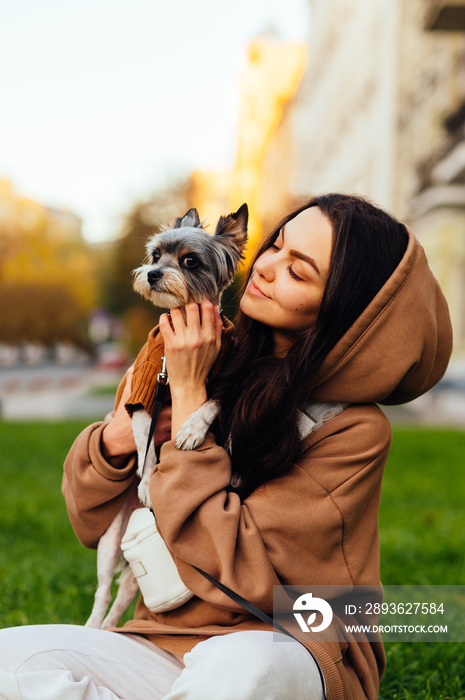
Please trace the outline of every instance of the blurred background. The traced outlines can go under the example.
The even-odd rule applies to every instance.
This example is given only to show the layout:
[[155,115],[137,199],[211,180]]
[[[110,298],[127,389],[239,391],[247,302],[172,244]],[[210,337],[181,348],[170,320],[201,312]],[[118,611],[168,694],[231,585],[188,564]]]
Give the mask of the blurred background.
[[[63,460],[74,438],[93,419],[100,420],[112,407],[117,383],[158,319],[158,311],[132,291],[132,270],[142,262],[146,237],[194,205],[213,230],[217,218],[247,202],[250,210],[250,256],[259,239],[292,207],[316,194],[336,190],[366,196],[412,226],[449,301],[455,337],[453,357],[445,378],[428,394],[402,407],[383,408],[393,423],[393,444],[384,478],[380,516],[381,578],[384,584],[458,584],[465,579],[465,529],[463,525],[465,428],[465,0],[195,0],[0,0],[0,474],[3,496],[0,511],[0,626],[68,622],[83,624],[89,614],[95,589],[95,553],[80,546],[71,530],[60,490]],[[465,700],[464,644],[391,644],[385,645],[388,661],[379,700]],[[222,297],[226,312],[233,318],[239,280]]]
[[[194,205],[213,228],[217,218],[247,202],[250,210],[250,255],[259,240],[288,210],[317,193],[336,191],[363,194],[413,227],[448,300],[455,334],[454,355],[445,379],[430,393],[407,406],[388,410],[398,420],[465,425],[465,0],[237,0],[233,3],[144,0],[39,0],[3,0],[0,35],[0,414],[4,419],[97,415],[110,409],[115,385],[158,319],[157,310],[133,292],[131,271],[142,262],[146,237]],[[233,318],[239,280],[224,295],[225,312]]]

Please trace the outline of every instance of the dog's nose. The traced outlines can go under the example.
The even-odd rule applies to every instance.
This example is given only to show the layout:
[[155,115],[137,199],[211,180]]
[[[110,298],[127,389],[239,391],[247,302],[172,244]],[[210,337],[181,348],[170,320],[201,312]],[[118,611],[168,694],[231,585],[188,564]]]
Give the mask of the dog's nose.
[[147,277],[149,284],[152,284],[157,280],[162,277],[162,271],[158,270],[152,270],[148,272]]

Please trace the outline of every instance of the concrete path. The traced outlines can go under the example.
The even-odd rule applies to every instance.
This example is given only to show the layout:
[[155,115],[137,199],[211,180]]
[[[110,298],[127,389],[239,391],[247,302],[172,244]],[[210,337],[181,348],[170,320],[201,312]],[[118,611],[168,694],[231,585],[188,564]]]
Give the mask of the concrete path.
[[102,418],[113,408],[114,393],[98,394],[104,387],[117,387],[123,372],[102,371],[92,367],[65,367],[47,366],[38,368],[17,368],[0,371],[0,417],[4,420],[25,420],[38,419],[51,420],[71,418],[85,418],[94,419]]
[[[114,396],[112,392],[106,395],[92,395],[95,390],[104,387],[116,387],[124,372],[122,371],[99,370],[91,366],[61,367],[55,365],[36,368],[0,369],[0,418],[4,420],[53,420],[71,418],[101,419],[113,408]],[[465,391],[434,389],[424,396],[403,406],[381,407],[389,419],[394,424],[418,424],[425,425],[452,426],[465,429]]]

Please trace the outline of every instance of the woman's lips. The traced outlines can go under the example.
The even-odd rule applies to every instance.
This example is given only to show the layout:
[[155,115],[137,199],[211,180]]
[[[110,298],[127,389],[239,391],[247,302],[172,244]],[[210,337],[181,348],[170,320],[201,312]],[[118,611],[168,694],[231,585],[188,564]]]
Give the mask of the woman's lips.
[[255,284],[253,280],[251,280],[248,285],[247,290],[251,295],[260,298],[264,298],[269,299],[269,297],[263,293],[259,287]]

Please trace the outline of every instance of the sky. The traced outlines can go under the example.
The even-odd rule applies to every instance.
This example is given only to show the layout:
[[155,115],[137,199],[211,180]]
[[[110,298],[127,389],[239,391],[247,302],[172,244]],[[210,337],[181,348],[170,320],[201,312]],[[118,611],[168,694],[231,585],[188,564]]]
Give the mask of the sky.
[[234,161],[240,78],[245,63],[248,42],[273,26],[284,40],[308,40],[310,0],[146,0],[0,0],[0,178],[8,178],[16,191],[49,206],[72,209],[83,221],[83,233],[88,241],[100,241],[116,236],[123,216],[134,201],[149,197],[155,190],[196,169],[222,169],[231,167]]

